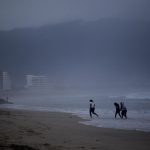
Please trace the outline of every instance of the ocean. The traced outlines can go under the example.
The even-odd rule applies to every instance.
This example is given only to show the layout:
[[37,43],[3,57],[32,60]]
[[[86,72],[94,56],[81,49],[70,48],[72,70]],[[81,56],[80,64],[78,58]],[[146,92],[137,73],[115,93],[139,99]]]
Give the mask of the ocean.
[[[85,120],[78,122],[87,125],[95,126],[97,127],[121,129],[130,130],[136,130],[141,131],[150,132],[150,99],[147,97],[137,97],[133,96],[133,94],[129,96],[99,96],[101,95],[91,97],[86,95],[64,95],[54,96],[46,94],[40,95],[42,94],[35,94],[34,96],[30,94],[18,94],[14,95],[9,98],[14,103],[12,104],[8,104],[0,105],[0,107],[6,108],[17,109],[27,110],[38,111],[61,112],[66,112],[80,117]],[[121,103],[119,102],[123,101],[128,110],[127,113],[128,118],[126,119],[121,119],[118,115],[116,119],[114,118],[115,112],[115,108],[113,104],[115,102]],[[89,99],[93,99],[96,105],[96,109],[95,112],[100,115],[98,116],[100,117],[93,116],[93,118],[90,118],[89,113]]]

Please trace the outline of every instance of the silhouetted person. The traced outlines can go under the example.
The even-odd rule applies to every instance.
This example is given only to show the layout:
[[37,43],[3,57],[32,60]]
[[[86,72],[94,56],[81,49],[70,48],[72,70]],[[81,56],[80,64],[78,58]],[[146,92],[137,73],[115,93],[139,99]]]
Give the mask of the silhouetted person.
[[92,119],[92,114],[96,115],[98,118],[98,114],[96,113],[95,112],[95,104],[93,100],[90,100],[90,106],[89,110],[90,116]]
[[120,103],[121,111],[121,116],[123,119],[123,117],[127,118],[127,110],[123,102]]
[[123,102],[120,102],[120,107],[121,111],[123,107],[124,105],[124,103]]
[[118,113],[119,117],[120,116],[121,119],[122,117],[120,114],[120,109],[119,104],[115,102],[114,104],[116,109],[115,116],[116,119]]

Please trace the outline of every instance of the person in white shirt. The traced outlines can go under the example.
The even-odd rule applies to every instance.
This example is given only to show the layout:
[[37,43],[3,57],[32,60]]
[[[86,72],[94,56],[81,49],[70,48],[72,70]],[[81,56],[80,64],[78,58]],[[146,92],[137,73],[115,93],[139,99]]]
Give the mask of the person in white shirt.
[[92,114],[96,115],[98,118],[98,114],[96,113],[95,112],[95,104],[93,100],[91,98],[90,103],[89,111],[91,119],[92,118]]

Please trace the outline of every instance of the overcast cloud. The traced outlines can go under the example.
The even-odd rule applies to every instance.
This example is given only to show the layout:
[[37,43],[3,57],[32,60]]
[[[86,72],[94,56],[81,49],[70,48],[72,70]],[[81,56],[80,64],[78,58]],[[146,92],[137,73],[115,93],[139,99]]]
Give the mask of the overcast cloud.
[[150,20],[150,1],[148,0],[1,0],[0,3],[0,28],[1,30],[6,29],[10,29],[20,27],[29,27],[40,26],[46,24],[54,23],[58,23],[66,21],[70,21],[79,19],[87,21],[90,20],[94,20],[102,18],[113,18],[141,20]]
[[[95,88],[100,87],[121,88],[125,87],[129,90],[129,87],[137,88],[150,88],[150,58],[149,60],[150,52],[150,0],[0,0],[0,70],[4,70],[9,72],[15,85],[23,86],[25,83],[25,74],[48,75],[51,85],[56,85],[74,87]],[[33,27],[31,28],[23,28],[25,27]],[[1,31],[3,30],[8,30],[10,31]],[[15,30],[10,30],[15,28]]]

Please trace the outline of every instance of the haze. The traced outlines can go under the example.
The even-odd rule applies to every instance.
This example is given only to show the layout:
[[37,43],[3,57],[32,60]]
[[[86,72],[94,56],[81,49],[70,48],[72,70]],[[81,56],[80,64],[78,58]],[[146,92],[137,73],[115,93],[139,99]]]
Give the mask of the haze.
[[90,89],[95,88],[116,88],[120,89],[125,88],[139,88],[150,89],[150,58],[149,60],[150,52],[150,0],[128,0],[124,1],[118,0],[53,0],[15,0],[11,1],[7,0],[1,0],[0,5],[0,69],[10,72],[14,82],[14,86],[23,86],[25,83],[25,74],[43,74],[48,76],[50,81],[51,86],[56,86],[74,88]]

